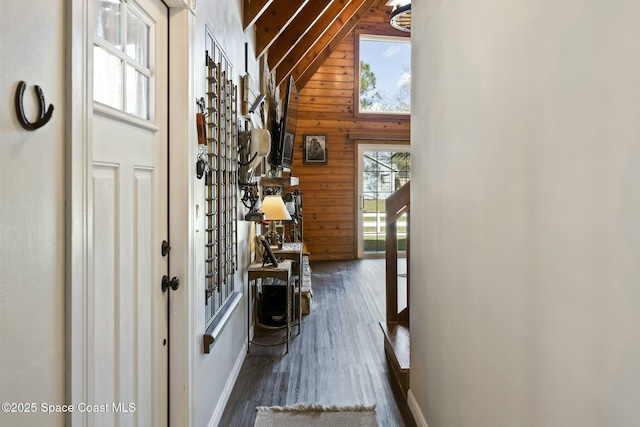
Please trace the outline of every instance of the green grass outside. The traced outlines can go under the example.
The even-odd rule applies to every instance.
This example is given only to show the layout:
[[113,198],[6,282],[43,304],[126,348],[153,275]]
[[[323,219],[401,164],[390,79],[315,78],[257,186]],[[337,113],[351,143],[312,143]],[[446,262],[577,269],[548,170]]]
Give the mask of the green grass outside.
[[[378,229],[374,226],[365,226],[363,231],[365,232],[363,233],[376,233]],[[397,226],[397,233],[406,233],[406,226]],[[386,231],[386,226],[382,225],[381,225],[380,229],[380,233],[385,233]]]
[[[385,236],[386,226],[383,221],[379,231],[381,235],[371,234],[369,235],[365,234],[364,241],[364,252],[385,252]],[[364,214],[374,214],[377,212],[385,213],[385,203],[384,199],[368,199],[364,201]],[[406,233],[407,229],[406,225],[406,221],[402,220],[397,223],[397,233]],[[400,236],[398,240],[398,250],[402,251],[406,251],[406,237]],[[363,229],[364,233],[376,233],[378,230],[376,226],[364,226]]]
[[[376,239],[376,236],[365,236],[364,243],[364,252],[384,252],[385,250],[386,240],[383,235]],[[398,240],[398,251],[406,251],[406,239],[402,238]]]

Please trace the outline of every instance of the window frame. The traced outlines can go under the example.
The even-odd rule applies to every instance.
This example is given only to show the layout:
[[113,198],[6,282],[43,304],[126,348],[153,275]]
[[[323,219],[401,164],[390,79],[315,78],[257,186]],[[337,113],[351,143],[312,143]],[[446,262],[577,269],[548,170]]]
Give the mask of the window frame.
[[354,51],[354,93],[353,110],[354,118],[360,119],[383,120],[406,122],[410,122],[411,112],[406,113],[390,112],[360,112],[360,41],[362,37],[385,38],[405,38],[410,42],[410,35],[391,28],[387,31],[377,31],[373,33],[369,31],[359,30],[355,30]]
[[[99,36],[93,30],[93,48],[98,47],[119,59],[122,63],[121,77],[122,81],[122,105],[118,108],[95,99],[95,93],[92,100],[99,113],[106,115],[111,115],[144,127],[148,126],[155,121],[154,96],[155,83],[154,79],[155,55],[155,46],[154,42],[155,22],[135,3],[123,1],[121,5],[120,27],[120,35],[122,39],[122,49]],[[127,66],[131,66],[136,71],[148,78],[147,107],[147,118],[127,111],[127,89],[129,81],[127,77]],[[142,64],[126,52],[127,25],[128,13],[135,15],[140,21],[148,27],[147,42],[147,64]]]

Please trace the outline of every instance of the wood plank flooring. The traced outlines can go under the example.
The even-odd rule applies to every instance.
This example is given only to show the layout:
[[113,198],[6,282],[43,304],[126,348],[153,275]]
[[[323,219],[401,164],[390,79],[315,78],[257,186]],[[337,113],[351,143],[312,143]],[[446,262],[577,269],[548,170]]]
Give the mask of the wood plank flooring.
[[[384,320],[385,263],[383,259],[344,261],[311,261],[313,298],[311,313],[303,318],[301,335],[294,329],[289,353],[285,354],[284,346],[272,347],[251,346],[220,423],[222,427],[253,426],[256,415],[255,406],[281,406],[304,402],[343,406],[360,404],[375,405],[380,427],[415,427],[414,423],[401,391],[391,376],[384,353],[384,341],[379,322]],[[256,329],[256,339],[281,338],[282,331],[263,331]]]

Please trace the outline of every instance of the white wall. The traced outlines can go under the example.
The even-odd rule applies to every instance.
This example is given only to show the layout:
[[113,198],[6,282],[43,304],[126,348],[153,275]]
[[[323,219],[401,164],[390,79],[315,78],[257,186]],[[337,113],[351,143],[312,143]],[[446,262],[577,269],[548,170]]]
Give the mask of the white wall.
[[570,426],[640,426],[640,49],[639,2],[631,0],[509,0],[432,0],[414,3],[412,43],[413,61],[412,179],[421,185],[412,186],[413,218],[411,329],[411,395],[429,427]]
[[[246,352],[246,311],[244,298],[220,336],[211,348],[209,354],[203,354],[202,338],[205,328],[205,304],[204,261],[205,255],[204,210],[204,180],[195,179],[195,203],[200,205],[200,214],[195,223],[201,231],[195,234],[195,251],[196,267],[194,300],[194,346],[193,350],[194,372],[194,426],[204,426],[218,422],[234,381]],[[222,47],[234,67],[233,82],[238,85],[238,95],[240,98],[240,76],[245,74],[245,42],[249,43],[248,68],[254,81],[258,81],[259,68],[254,55],[253,27],[245,34],[242,29],[242,2],[238,0],[224,0],[222,1],[198,1],[195,13],[193,56],[193,83],[196,98],[206,97],[206,69],[205,60],[206,26],[210,30],[213,36]],[[241,291],[246,298],[247,293],[246,270],[249,263],[249,234],[255,223],[243,221],[243,214],[238,214],[238,255],[239,267],[235,279],[236,290]],[[192,148],[197,151],[195,140]],[[243,206],[239,199],[238,206]]]
[[[0,426],[63,425],[63,415],[47,415],[40,412],[40,403],[62,404],[64,400],[64,139],[65,96],[64,87],[63,1],[33,0],[28,7],[2,7],[0,29],[0,97],[2,104],[0,116],[0,236],[0,402],[37,403],[37,414],[10,413],[0,412]],[[27,82],[24,98],[27,117],[34,122],[38,112],[33,84],[41,86],[47,105],[54,104],[53,116],[48,124],[32,133],[25,130],[17,122],[13,99],[20,80]]]

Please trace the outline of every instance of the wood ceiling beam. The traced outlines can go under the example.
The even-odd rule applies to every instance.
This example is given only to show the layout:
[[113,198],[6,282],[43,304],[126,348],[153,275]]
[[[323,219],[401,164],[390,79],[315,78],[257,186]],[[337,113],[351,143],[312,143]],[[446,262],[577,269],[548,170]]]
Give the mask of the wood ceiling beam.
[[274,0],[244,0],[243,9],[243,29],[246,30],[250,26],[255,23],[273,1]]
[[[318,22],[324,21],[330,23],[332,17],[327,16],[329,7],[335,0],[316,0],[306,5],[291,24],[278,36],[269,49],[268,62],[271,69],[275,69],[282,61],[285,57],[296,45],[305,34]],[[325,28],[329,26],[326,23]]]
[[[326,37],[328,33],[314,45],[309,54],[298,63],[292,72],[295,81],[299,89],[303,88],[327,59],[331,54],[354,29],[363,17],[379,0],[364,0],[353,15],[342,25],[331,39]],[[338,21],[332,25],[337,26]]]
[[325,12],[325,18],[318,20],[299,41],[296,45],[285,57],[276,68],[276,79],[277,85],[286,80],[298,63],[303,59],[322,36],[327,33],[335,22],[344,15],[352,15],[357,10],[357,6],[365,0],[335,0]]
[[264,13],[260,16],[256,22],[256,57],[260,57],[271,45],[274,41],[292,21],[310,0],[274,0]]
[[[379,0],[363,0],[355,12],[346,21],[336,20],[332,25],[333,28],[329,31],[316,43],[311,50],[297,65],[292,73],[297,86],[298,90],[302,89],[315,73],[318,69],[330,55],[354,29],[365,14],[369,12],[370,8],[376,4]],[[329,37],[330,33],[334,33],[333,37]],[[338,25],[342,22],[345,22],[340,26]]]

